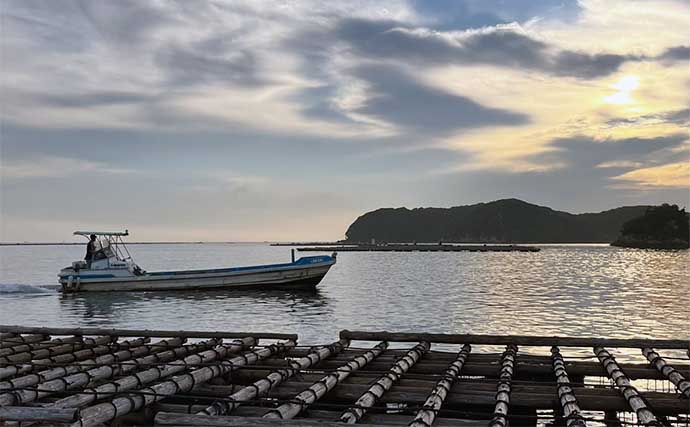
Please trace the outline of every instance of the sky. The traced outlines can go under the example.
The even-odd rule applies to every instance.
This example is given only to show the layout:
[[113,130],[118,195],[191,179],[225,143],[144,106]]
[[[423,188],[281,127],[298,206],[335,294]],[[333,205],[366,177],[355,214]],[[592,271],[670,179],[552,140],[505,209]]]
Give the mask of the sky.
[[512,197],[574,213],[596,212],[625,205],[671,203],[690,205],[690,2],[665,0],[407,0],[330,2],[316,1],[140,1],[0,0],[0,241],[72,241],[74,229],[129,229],[133,240],[189,241],[333,240],[343,238],[348,225],[364,212],[381,207],[448,207]]

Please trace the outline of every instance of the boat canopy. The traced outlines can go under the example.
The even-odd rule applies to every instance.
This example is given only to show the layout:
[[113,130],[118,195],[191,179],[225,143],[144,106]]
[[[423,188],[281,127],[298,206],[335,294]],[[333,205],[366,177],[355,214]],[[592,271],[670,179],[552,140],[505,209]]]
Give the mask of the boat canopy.
[[129,235],[128,230],[123,231],[125,232],[120,232],[98,231],[76,231],[72,234],[88,237],[91,235],[102,236],[127,236]]
[[97,260],[99,256],[103,258],[109,258],[113,257],[121,261],[131,260],[132,258],[122,238],[129,235],[128,229],[123,232],[97,231],[76,231],[72,234],[83,236],[88,239],[92,234],[99,237],[96,241],[96,253],[94,256]]

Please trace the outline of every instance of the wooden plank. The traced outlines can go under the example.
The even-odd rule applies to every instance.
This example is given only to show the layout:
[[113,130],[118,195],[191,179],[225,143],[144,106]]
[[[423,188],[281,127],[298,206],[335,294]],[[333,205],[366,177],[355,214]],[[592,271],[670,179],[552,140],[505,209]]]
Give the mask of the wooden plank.
[[583,338],[555,336],[551,337],[545,336],[495,335],[416,333],[386,332],[388,331],[372,332],[342,330],[339,337],[352,340],[369,341],[409,342],[429,341],[433,343],[456,344],[503,345],[511,344],[519,346],[541,346],[550,347],[554,345],[565,347],[592,347],[605,346],[617,348],[641,348],[648,347],[668,349],[690,349],[690,340],[627,339],[597,338]]
[[60,328],[38,327],[29,327],[14,325],[0,325],[0,332],[8,332],[26,334],[71,335],[109,335],[123,337],[147,337],[172,338],[176,337],[195,338],[241,338],[248,337],[278,339],[291,340],[296,341],[298,337],[296,334],[291,334],[264,332],[234,332],[212,331],[183,331],[161,330],[141,330],[119,329],[93,328]]

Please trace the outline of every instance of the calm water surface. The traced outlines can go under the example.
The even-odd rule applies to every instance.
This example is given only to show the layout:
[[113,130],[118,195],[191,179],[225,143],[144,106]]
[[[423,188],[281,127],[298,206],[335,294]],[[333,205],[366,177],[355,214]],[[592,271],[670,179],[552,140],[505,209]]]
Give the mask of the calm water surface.
[[[689,276],[690,252],[630,250],[593,245],[546,246],[538,253],[343,253],[315,293],[243,291],[225,292],[86,294],[62,296],[56,290],[56,275],[60,268],[83,256],[84,248],[80,246],[40,246],[0,247],[0,324],[59,326],[223,330],[267,330],[299,333],[302,343],[321,343],[335,339],[340,329],[352,329],[472,333],[592,336],[617,337],[690,338],[690,281]],[[288,261],[290,248],[256,244],[131,245],[130,250],[139,264],[148,271],[247,265]]]

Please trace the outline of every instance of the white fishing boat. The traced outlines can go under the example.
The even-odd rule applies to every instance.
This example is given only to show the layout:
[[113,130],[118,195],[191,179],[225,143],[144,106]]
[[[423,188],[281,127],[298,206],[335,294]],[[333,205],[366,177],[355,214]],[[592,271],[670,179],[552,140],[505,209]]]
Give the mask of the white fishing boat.
[[294,251],[291,263],[198,270],[147,272],[137,265],[132,258],[122,238],[129,235],[126,229],[124,232],[109,232],[77,231],[73,234],[87,237],[95,235],[94,250],[90,259],[73,262],[71,266],[62,269],[58,275],[62,292],[68,293],[83,292],[127,291],[165,291],[211,289],[283,288],[296,289],[314,289],[330,269],[336,263],[335,252],[330,256],[311,256],[294,259]]

